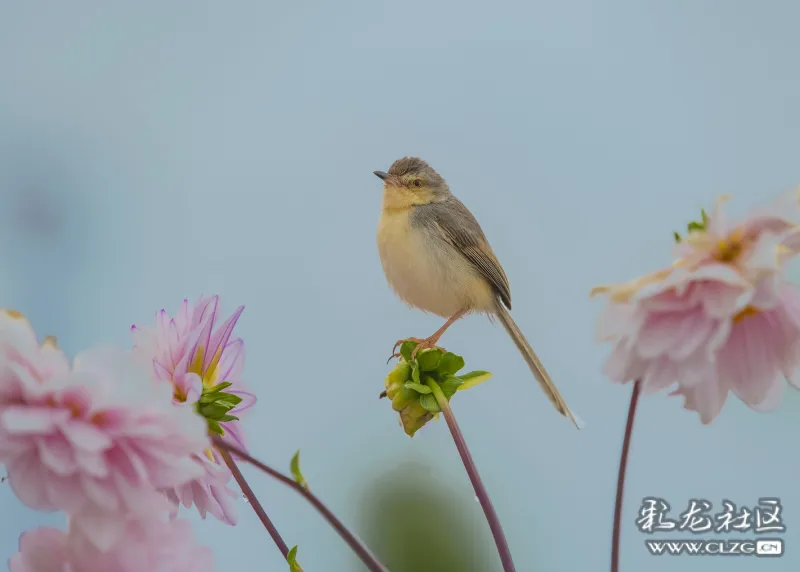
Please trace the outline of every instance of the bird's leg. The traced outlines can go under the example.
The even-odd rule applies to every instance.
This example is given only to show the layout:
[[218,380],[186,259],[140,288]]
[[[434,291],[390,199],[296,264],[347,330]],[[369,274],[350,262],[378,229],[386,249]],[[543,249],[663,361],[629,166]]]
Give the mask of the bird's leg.
[[412,353],[412,360],[421,349],[440,349],[446,353],[444,348],[435,345],[448,328],[459,319],[467,313],[467,309],[462,309],[447,320],[443,326],[427,338],[423,339],[413,337],[399,340],[394,344],[392,358],[399,357],[400,353],[395,353],[397,349],[403,342],[407,341],[418,342]]

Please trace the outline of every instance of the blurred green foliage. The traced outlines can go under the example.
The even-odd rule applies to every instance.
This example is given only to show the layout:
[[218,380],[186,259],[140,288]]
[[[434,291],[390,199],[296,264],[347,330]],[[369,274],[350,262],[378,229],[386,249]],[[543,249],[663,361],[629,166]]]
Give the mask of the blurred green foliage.
[[431,468],[418,463],[405,462],[391,472],[381,475],[366,485],[359,503],[361,510],[358,534],[392,572],[499,572],[502,568],[487,524],[482,511],[468,486],[454,488],[438,481]]

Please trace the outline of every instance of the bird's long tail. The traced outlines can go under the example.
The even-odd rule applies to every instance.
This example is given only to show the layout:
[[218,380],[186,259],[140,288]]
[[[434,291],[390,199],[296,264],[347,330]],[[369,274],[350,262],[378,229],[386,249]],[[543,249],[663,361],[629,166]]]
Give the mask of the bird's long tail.
[[569,418],[579,430],[585,425],[582,420],[570,410],[538,357],[500,299],[496,299],[496,314],[519,350],[543,390],[556,409],[564,416]]

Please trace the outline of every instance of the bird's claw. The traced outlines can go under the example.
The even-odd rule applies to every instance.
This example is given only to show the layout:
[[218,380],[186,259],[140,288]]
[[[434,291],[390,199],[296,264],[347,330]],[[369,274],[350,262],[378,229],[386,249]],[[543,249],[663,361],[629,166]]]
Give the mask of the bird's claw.
[[412,338],[401,339],[396,342],[392,350],[393,354],[387,361],[387,365],[392,359],[401,357],[400,353],[395,350],[406,341],[416,342],[417,346],[412,350],[411,357],[413,360],[421,349],[439,349],[446,354],[448,352],[445,348],[435,345],[436,340],[429,338],[423,339],[411,337]]
[[416,355],[420,350],[425,349],[440,349],[443,353],[447,353],[446,349],[435,344],[436,340],[426,339],[424,340],[412,340],[414,341],[418,341],[418,345],[413,349],[411,356],[413,360]]

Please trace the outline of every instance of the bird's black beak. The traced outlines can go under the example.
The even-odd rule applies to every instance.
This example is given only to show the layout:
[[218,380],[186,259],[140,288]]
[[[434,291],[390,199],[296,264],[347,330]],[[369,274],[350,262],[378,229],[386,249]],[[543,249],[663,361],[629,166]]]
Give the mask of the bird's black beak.
[[379,178],[384,181],[389,177],[388,173],[381,171],[373,171],[374,176],[375,175]]

